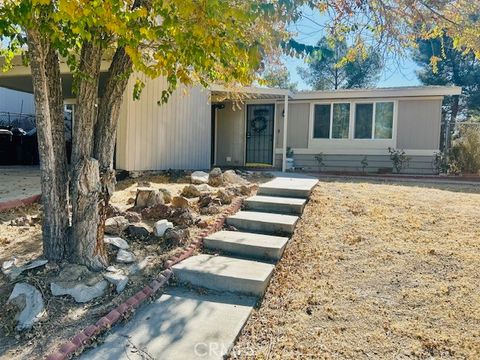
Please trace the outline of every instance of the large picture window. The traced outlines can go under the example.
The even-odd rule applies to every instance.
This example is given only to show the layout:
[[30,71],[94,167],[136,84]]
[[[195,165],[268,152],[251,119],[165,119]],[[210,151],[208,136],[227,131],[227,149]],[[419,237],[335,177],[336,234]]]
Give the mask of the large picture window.
[[392,139],[393,117],[394,102],[377,102],[375,103],[358,103],[355,107],[355,128],[354,135],[355,139]]
[[332,104],[315,104],[314,110],[313,137],[317,139],[348,139],[349,132],[350,110],[350,103],[334,103]]

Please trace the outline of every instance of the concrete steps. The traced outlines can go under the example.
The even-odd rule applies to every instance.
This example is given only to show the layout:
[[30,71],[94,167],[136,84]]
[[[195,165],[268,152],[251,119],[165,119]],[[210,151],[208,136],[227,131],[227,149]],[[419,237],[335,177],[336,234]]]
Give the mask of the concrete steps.
[[204,240],[204,247],[208,249],[222,251],[231,254],[244,257],[256,259],[261,259],[278,260],[282,255],[289,238],[236,231],[220,231],[206,237]]
[[241,230],[271,234],[293,234],[295,226],[299,218],[297,216],[251,211],[240,211],[237,213],[227,218],[227,224],[233,226],[238,229]]
[[163,359],[223,360],[233,345],[235,340],[249,317],[257,299],[230,293],[223,294],[211,292],[201,293],[183,288],[170,288],[159,299],[137,310],[132,318],[121,326],[114,327],[106,339],[96,347],[81,355],[80,360],[126,360]]
[[220,291],[225,291],[258,296],[262,296],[265,291],[274,268],[274,265],[255,261],[239,259],[229,257],[200,254],[186,259],[172,267],[175,276],[180,282],[189,283],[192,285]]
[[267,196],[257,195],[246,199],[244,202],[246,210],[267,212],[284,214],[297,215],[301,215],[307,200],[300,198],[291,198],[283,197]]
[[260,185],[258,190],[257,195],[276,196],[284,197],[301,198],[308,198],[312,190],[318,182],[318,179],[302,178],[289,178],[279,177]]

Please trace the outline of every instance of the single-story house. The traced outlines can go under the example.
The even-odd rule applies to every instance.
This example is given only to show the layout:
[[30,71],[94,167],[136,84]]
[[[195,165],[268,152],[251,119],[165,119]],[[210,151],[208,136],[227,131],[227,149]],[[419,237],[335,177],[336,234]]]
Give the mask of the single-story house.
[[[305,170],[317,170],[322,159],[324,171],[358,171],[362,169],[362,161],[368,163],[367,170],[372,171],[393,167],[387,148],[403,149],[411,159],[406,173],[433,173],[433,154],[439,151],[443,96],[461,94],[461,88],[438,86],[340,90],[332,91],[303,91],[295,93],[283,89],[249,88],[230,90],[220,86],[212,86],[209,90],[198,87],[177,89],[166,105],[157,105],[162,90],[166,87],[165,79],[147,80],[140,100],[133,101],[133,80],[129,83],[122,106],[117,137],[115,161],[116,168],[130,171],[178,169],[207,169],[213,166],[230,167],[270,167],[285,170],[287,164],[286,157],[293,152],[294,167]],[[32,87],[29,68],[19,63],[10,72],[0,74],[0,86],[31,93]],[[74,98],[71,92],[71,74],[62,66],[65,103],[74,119]],[[102,66],[104,73],[109,66],[106,61]]]

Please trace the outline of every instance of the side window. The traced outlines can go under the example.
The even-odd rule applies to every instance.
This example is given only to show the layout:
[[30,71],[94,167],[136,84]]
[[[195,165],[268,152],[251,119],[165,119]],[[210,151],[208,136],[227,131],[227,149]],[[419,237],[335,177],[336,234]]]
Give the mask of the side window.
[[372,139],[373,111],[373,103],[359,103],[361,104],[356,104],[355,109],[355,130],[354,135],[355,139]]
[[349,135],[350,106],[350,103],[333,103],[332,126],[332,138],[341,139],[348,139]]
[[392,139],[393,115],[393,102],[376,102],[375,119],[375,139]]
[[323,104],[319,105],[315,105],[314,110],[314,115],[313,138],[321,138],[328,139],[330,134],[330,115],[331,111],[330,104]]

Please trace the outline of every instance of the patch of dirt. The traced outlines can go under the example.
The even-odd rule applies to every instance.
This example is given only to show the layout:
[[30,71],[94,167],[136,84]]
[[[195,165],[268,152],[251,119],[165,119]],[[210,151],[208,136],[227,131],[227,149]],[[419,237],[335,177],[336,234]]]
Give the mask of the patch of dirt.
[[[27,332],[15,333],[14,309],[4,307],[4,311],[0,313],[0,359],[28,359],[40,358],[53,351],[62,343],[89,325],[134,294],[158,274],[164,267],[164,262],[181,248],[161,238],[150,237],[144,240],[136,240],[124,236],[138,260],[150,256],[149,266],[145,271],[130,277],[127,288],[118,296],[112,284],[109,288],[106,295],[86,304],[77,304],[70,296],[52,297],[50,290],[50,283],[58,274],[64,264],[48,264],[47,267],[26,271],[13,282],[0,272],[0,304],[4,306],[16,282],[27,282],[37,287],[42,293],[45,303],[46,317]],[[11,226],[10,223],[24,217],[31,218],[41,217],[41,207],[38,203],[32,205],[0,214],[0,264],[14,256],[22,263],[40,256],[42,252],[41,224],[36,223],[31,226]],[[132,179],[126,179],[117,183],[117,189],[112,198],[112,204],[124,211],[134,205],[129,203],[130,198],[135,198],[138,182],[149,181],[153,188],[164,188],[169,190],[173,196],[178,195],[188,182],[184,176],[150,175]],[[195,215],[208,223],[214,222],[229,205],[219,206],[220,213],[215,215],[199,215],[197,206],[192,205]],[[190,236],[186,246],[203,230],[193,225],[188,228]],[[112,265],[122,267],[112,262],[117,251],[110,250],[109,255]],[[152,227],[154,220],[145,220],[145,225]],[[257,178],[263,180],[265,176],[257,176]]]
[[263,302],[249,320],[231,354],[231,358],[240,359],[430,359],[480,359],[480,187],[464,185],[408,185],[382,184],[370,180],[321,182],[316,188],[292,239],[277,267]]

